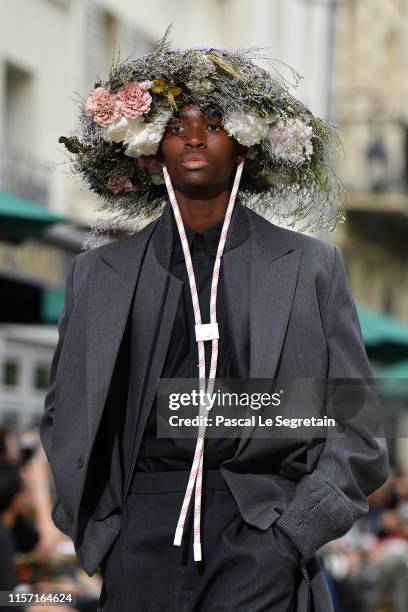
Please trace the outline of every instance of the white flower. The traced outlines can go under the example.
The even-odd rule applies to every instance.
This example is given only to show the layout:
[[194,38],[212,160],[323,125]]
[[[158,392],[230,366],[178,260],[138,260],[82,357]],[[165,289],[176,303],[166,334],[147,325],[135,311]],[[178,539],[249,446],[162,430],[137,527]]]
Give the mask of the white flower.
[[137,119],[133,119],[124,117],[121,117],[109,124],[105,129],[104,140],[108,142],[121,142],[124,140],[132,122],[137,122]]
[[268,137],[269,123],[268,118],[264,118],[251,114],[247,114],[237,111],[233,111],[225,117],[224,124],[224,128],[229,135],[234,137],[240,144],[249,147],[259,143],[262,139]]
[[133,126],[131,130],[124,141],[125,149],[125,154],[131,157],[138,157],[141,155],[151,155],[157,152],[164,130],[154,122],[150,123],[146,123],[144,120],[140,120],[137,125]]
[[311,141],[313,136],[313,127],[304,123],[300,118],[293,118],[285,120],[280,120],[269,128],[269,140],[272,148],[273,154],[276,158],[288,161],[294,164],[301,164],[310,159],[313,152],[313,146]]
[[143,117],[129,118],[123,117],[113,122],[106,128],[105,135],[105,141],[123,142],[125,146],[125,154],[131,157],[138,157],[141,155],[151,155],[157,152],[159,145],[164,133],[166,125],[172,114],[172,111],[162,110],[154,117],[153,122],[146,122]]

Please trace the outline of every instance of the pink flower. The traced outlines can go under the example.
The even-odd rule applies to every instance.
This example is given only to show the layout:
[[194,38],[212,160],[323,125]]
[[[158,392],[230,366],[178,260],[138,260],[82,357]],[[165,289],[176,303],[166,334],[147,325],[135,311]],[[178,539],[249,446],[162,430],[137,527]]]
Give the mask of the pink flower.
[[146,170],[152,174],[158,174],[162,171],[163,165],[160,161],[156,155],[152,155],[148,156],[142,155],[135,159],[135,163],[138,167]]
[[111,176],[107,184],[107,188],[112,192],[116,194],[119,193],[128,193],[134,191],[133,185],[131,181],[128,177],[117,177]]
[[86,115],[93,117],[96,123],[100,125],[105,126],[117,119],[120,115],[117,103],[116,95],[112,95],[108,90],[102,87],[96,87],[91,93],[86,103],[85,111]]
[[130,82],[123,86],[117,93],[117,97],[121,112],[124,116],[134,118],[139,116],[144,113],[149,111],[152,99],[150,94],[147,89],[136,82]]

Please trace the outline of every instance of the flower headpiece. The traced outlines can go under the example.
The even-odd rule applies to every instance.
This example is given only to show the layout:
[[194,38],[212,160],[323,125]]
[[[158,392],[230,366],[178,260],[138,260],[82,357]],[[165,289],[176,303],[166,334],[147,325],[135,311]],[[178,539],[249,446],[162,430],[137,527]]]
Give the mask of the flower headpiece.
[[[268,219],[280,217],[293,226],[300,220],[306,222],[301,229],[332,229],[345,218],[341,209],[343,189],[333,170],[336,148],[340,142],[336,126],[317,117],[289,93],[287,84],[253,62],[265,59],[257,49],[231,50],[209,47],[197,47],[186,49],[172,49],[168,40],[169,28],[161,39],[152,46],[151,51],[131,60],[118,61],[112,66],[108,81],[99,79],[86,100],[81,98],[78,127],[73,136],[58,139],[68,148],[73,171],[85,180],[91,190],[101,196],[101,211],[111,216],[111,222],[101,219],[93,227],[94,236],[98,231],[98,225],[105,227],[132,224],[142,217],[154,218],[161,213],[167,197],[160,159],[157,155],[168,121],[183,104],[193,102],[205,113],[217,112],[221,114],[226,132],[247,148],[245,166],[241,181],[240,196],[246,205]],[[298,80],[301,76],[293,71]]]

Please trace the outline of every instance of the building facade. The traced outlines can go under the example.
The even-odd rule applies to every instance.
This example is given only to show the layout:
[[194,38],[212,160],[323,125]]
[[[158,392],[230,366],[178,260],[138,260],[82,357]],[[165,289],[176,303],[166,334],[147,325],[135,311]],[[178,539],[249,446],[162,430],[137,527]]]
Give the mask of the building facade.
[[408,84],[406,77],[408,66],[408,3],[404,0],[344,0],[337,11],[336,78],[336,121],[340,124],[345,153],[339,158],[338,171],[349,193],[347,222],[339,235],[356,299],[375,310],[384,312],[408,324],[408,108],[405,102]]

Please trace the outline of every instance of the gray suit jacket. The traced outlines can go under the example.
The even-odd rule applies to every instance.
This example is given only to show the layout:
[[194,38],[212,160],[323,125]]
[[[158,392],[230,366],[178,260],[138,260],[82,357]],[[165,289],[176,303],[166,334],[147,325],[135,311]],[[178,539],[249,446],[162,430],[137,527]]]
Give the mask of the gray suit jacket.
[[[163,365],[183,283],[167,271],[158,237],[167,235],[172,210],[168,201],[163,214],[136,234],[80,254],[73,258],[66,282],[65,305],[59,321],[59,339],[52,362],[49,387],[40,426],[40,436],[54,476],[58,499],[52,513],[55,524],[72,538],[81,566],[92,576],[120,531],[123,502],[130,483],[120,464],[118,441],[124,418],[116,406],[124,404],[129,372],[126,361],[130,314],[134,302],[138,319],[133,338],[138,342],[137,367],[132,373],[140,384],[140,393],[133,403],[141,411],[135,444],[136,456],[147,416],[141,409],[152,404]],[[339,248],[317,238],[278,227],[244,206],[238,197],[226,240],[235,247],[224,253],[222,262],[225,278],[225,291],[235,350],[248,378],[371,378],[373,374],[366,355],[358,319]],[[314,610],[327,612],[331,607],[326,584],[314,553],[324,544],[344,534],[368,509],[367,496],[384,482],[389,474],[388,457],[384,438],[308,440],[286,438],[268,439],[251,438],[249,428],[244,428],[235,456],[223,462],[220,469],[245,521],[265,531],[276,522],[301,552],[303,580],[299,587],[297,611],[306,610],[313,592]],[[250,229],[250,239],[234,246],[234,238],[244,222]],[[253,473],[250,467],[264,457],[265,472]],[[153,337],[157,338],[152,360],[147,364],[147,349]],[[371,385],[366,391],[372,402],[379,401]]]

